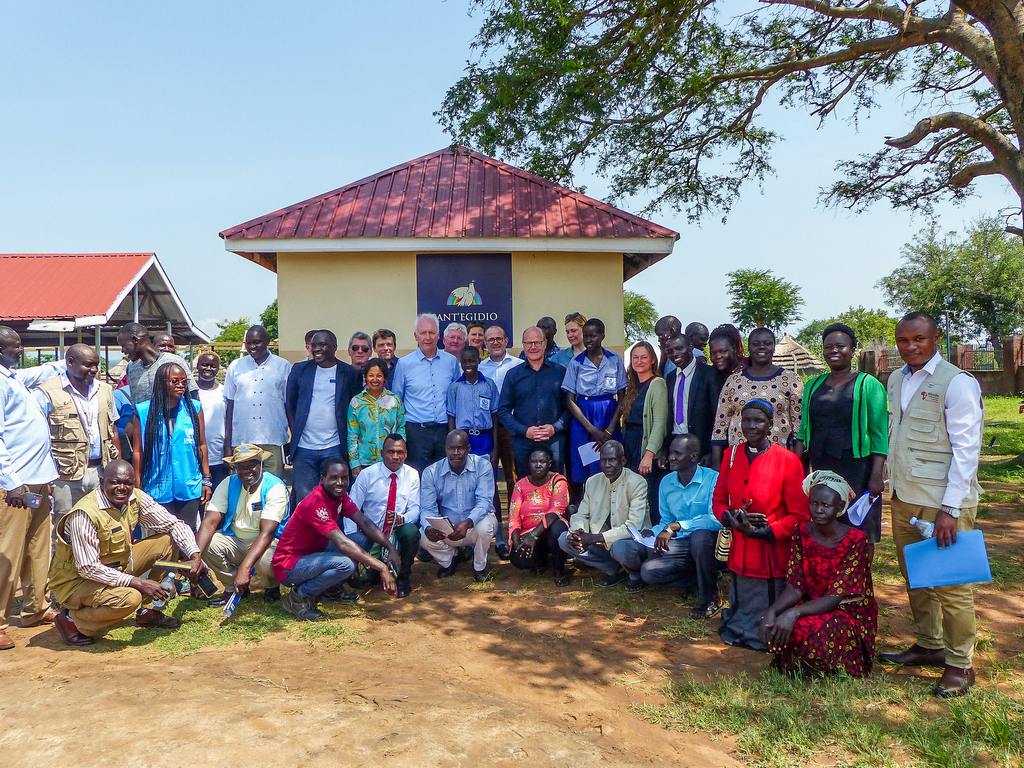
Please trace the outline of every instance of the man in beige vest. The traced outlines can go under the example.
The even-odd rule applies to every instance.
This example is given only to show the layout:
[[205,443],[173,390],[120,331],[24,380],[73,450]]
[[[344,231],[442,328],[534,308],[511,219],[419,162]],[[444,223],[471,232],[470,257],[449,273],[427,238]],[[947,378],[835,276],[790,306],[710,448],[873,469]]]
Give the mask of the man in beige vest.
[[[980,388],[975,378],[942,359],[936,350],[941,335],[933,318],[922,311],[906,315],[896,327],[896,344],[906,365],[891,374],[887,385],[890,410],[889,467],[891,480],[893,533],[901,572],[907,577],[903,548],[923,538],[910,521],[911,517],[935,523],[935,535],[941,548],[956,542],[957,531],[973,530],[980,489],[977,476],[984,416]],[[905,651],[878,654],[883,663],[944,668],[934,693],[943,698],[964,695],[975,682],[972,658],[977,633],[972,590],[970,584],[921,589],[908,589],[916,639],[915,645]]]
[[[89,645],[111,625],[136,612],[135,626],[175,630],[181,622],[155,608],[153,601],[165,602],[174,595],[159,580],[162,574],[152,570],[158,560],[177,560],[179,553],[187,558],[191,567],[190,578],[194,580],[207,570],[191,529],[150,497],[135,488],[135,475],[131,463],[117,459],[105,465],[100,488],[86,495],[57,524],[57,546],[49,571],[49,586],[61,608],[54,622],[64,642],[73,646]],[[137,525],[157,534],[133,543],[130,534]],[[150,578],[141,577],[149,570]]]
[[100,467],[119,457],[118,440],[111,385],[96,380],[99,368],[98,352],[87,345],[79,343],[68,348],[66,355],[67,372],[42,383],[34,393],[49,423],[51,449],[60,477],[53,485],[53,513],[55,522],[66,515],[79,500],[100,486]]

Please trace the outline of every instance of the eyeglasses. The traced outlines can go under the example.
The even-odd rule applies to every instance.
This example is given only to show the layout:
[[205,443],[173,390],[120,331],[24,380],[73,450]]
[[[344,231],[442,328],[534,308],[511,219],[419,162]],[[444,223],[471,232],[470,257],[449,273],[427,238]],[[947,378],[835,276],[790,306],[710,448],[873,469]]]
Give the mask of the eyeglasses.
[[524,341],[523,344],[524,347],[529,347],[542,346],[547,343],[544,341]]
[[351,351],[356,352],[354,351],[369,352],[371,347],[365,345],[351,345],[350,348]]

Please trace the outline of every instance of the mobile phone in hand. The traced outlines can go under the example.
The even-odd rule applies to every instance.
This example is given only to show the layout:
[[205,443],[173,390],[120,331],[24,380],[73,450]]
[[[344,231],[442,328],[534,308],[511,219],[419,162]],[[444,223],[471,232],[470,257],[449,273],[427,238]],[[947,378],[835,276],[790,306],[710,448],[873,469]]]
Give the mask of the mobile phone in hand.
[[44,498],[42,495],[30,492],[25,492],[24,497],[26,506],[31,509],[39,509],[42,505]]

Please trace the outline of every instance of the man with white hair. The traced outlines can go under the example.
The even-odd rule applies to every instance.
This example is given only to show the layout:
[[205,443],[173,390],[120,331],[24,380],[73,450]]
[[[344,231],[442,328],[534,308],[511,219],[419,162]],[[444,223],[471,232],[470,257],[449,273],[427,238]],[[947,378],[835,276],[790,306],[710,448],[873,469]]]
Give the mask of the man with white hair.
[[456,322],[452,322],[447,325],[444,332],[443,343],[443,349],[458,359],[462,349],[466,346],[468,332],[466,326]]
[[453,355],[438,349],[439,321],[436,315],[427,313],[418,316],[414,328],[417,349],[400,359],[396,366],[391,389],[405,404],[408,453],[407,464],[421,473],[429,465],[445,457],[445,439],[447,435],[447,391],[450,384],[461,375],[458,359]]

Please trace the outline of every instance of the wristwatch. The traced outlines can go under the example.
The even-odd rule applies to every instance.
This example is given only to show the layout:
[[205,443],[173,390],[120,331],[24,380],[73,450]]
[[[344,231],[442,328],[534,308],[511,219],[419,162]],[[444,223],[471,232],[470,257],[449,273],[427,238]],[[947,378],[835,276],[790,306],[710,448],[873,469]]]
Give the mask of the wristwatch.
[[955,508],[949,506],[943,505],[940,510],[944,512],[955,519],[959,519],[961,515],[961,509]]

